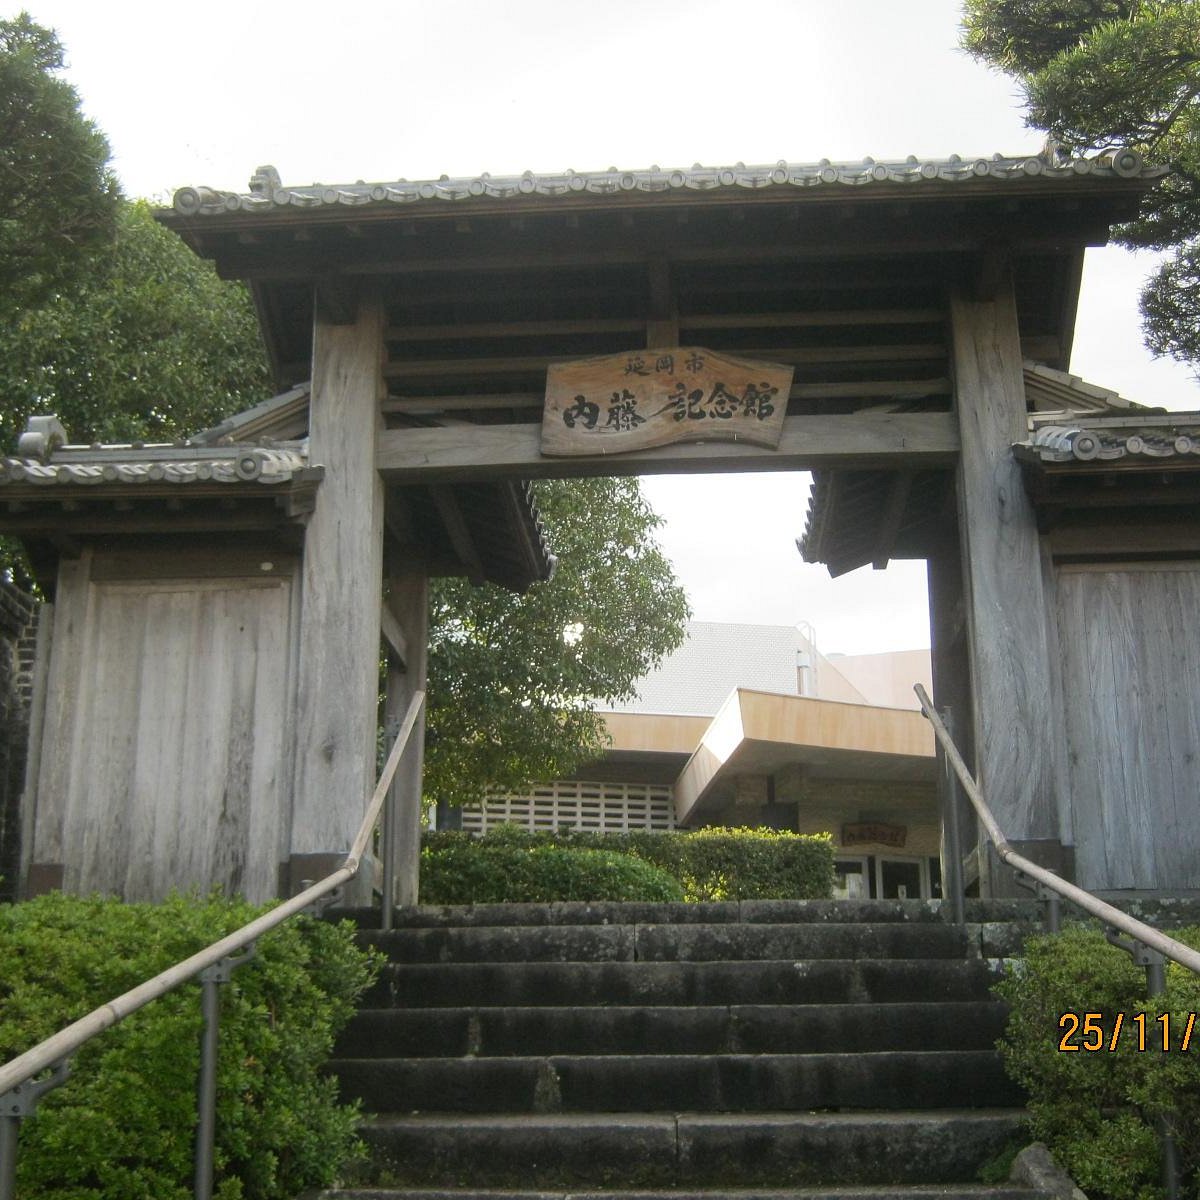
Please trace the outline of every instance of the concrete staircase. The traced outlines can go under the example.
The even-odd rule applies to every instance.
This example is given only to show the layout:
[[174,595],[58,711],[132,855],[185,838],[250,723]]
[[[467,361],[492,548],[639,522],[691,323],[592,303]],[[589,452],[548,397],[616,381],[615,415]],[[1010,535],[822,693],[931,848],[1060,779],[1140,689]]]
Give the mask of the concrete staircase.
[[943,920],[938,902],[761,902],[703,905],[557,904],[408,910],[396,932],[360,935],[389,955],[382,977],[343,1036],[334,1065],[344,1096],[362,1098],[369,1158],[355,1187],[324,1193],[328,1200],[541,1200],[563,1196],[631,1200],[672,1197],[787,1199],[978,1197],[1029,1200],[1037,1191],[975,1183],[980,1166],[1020,1137],[1022,1096],[1005,1077],[993,1048],[1004,1014],[988,994],[1000,957],[1012,954],[1036,912],[1028,903],[973,903],[966,929]]

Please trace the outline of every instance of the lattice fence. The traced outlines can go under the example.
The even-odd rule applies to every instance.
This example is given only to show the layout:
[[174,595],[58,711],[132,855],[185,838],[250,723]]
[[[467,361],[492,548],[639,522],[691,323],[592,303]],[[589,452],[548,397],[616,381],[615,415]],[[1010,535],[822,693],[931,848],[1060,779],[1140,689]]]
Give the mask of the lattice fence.
[[574,828],[611,832],[634,830],[667,831],[675,828],[674,807],[669,785],[576,781],[557,781],[530,789],[527,793],[490,797],[483,807],[463,809],[462,826],[465,831],[482,832],[502,823],[511,823],[530,829]]

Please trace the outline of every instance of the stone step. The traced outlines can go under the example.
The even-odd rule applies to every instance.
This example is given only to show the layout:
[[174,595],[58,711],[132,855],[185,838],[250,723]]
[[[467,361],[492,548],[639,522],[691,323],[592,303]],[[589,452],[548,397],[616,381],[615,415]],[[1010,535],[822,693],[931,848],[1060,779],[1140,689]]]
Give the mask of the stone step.
[[[395,910],[394,925],[399,928],[647,924],[804,923],[951,923],[951,905],[941,900],[750,900],[706,903],[573,902],[447,906],[408,906]],[[1043,906],[1034,900],[966,900],[965,916],[968,923],[1020,922],[1035,926],[1043,920]],[[329,909],[329,919],[350,919],[365,930],[379,929],[379,909]]]
[[613,1006],[646,1005],[656,1006],[754,1004],[822,1004],[986,1000],[999,971],[996,964],[988,960],[904,959],[842,959],[793,961],[629,962],[388,964],[362,1001],[363,1007],[438,1007],[593,1006],[598,1000]]
[[597,1007],[368,1009],[356,1014],[338,1041],[338,1057],[520,1056],[524,1055],[786,1053],[900,1050],[989,1050],[1003,1031],[1006,1009],[998,1002],[981,1000],[952,1003],[745,1005],[698,1007]]
[[331,1065],[340,1082],[343,1099],[360,1099],[366,1111],[463,1113],[674,1112],[683,1101],[694,1112],[788,1112],[818,1109],[927,1109],[997,1107],[1023,1104],[1024,1096],[1008,1079],[994,1050],[782,1055],[594,1055],[539,1058],[371,1058],[335,1060]]
[[763,1185],[782,1187],[907,1184],[932,1185],[975,1181],[979,1167],[1009,1145],[1022,1129],[1023,1113],[1007,1110],[927,1112],[703,1114],[611,1114],[392,1116],[365,1120],[360,1130],[370,1156],[359,1182],[409,1186],[540,1189],[670,1188],[709,1189]]
[[733,961],[790,959],[904,958],[963,958],[967,951],[967,934],[964,928],[938,922],[900,923],[658,924],[448,927],[403,929],[385,933],[363,933],[359,940],[383,951],[391,962],[402,963],[471,962]]
[[709,1190],[704,1189],[635,1191],[519,1191],[469,1188],[459,1189],[363,1188],[331,1189],[317,1193],[314,1200],[1050,1200],[1048,1194],[1015,1186],[959,1183],[954,1185],[888,1185],[882,1188],[855,1186],[836,1188],[769,1188]]

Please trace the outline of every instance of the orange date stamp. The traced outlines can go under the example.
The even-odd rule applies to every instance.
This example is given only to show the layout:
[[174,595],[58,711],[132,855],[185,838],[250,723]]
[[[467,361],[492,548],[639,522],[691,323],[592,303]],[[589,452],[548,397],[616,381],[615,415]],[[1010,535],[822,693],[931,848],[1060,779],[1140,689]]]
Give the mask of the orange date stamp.
[[1173,1015],[1167,1012],[1151,1018],[1145,1013],[1127,1014],[1119,1011],[1115,1013],[1067,1011],[1060,1015],[1058,1025],[1061,1034],[1058,1044],[1058,1052],[1116,1052],[1119,1045],[1132,1045],[1136,1051],[1186,1052],[1190,1049],[1197,1020],[1196,1012]]

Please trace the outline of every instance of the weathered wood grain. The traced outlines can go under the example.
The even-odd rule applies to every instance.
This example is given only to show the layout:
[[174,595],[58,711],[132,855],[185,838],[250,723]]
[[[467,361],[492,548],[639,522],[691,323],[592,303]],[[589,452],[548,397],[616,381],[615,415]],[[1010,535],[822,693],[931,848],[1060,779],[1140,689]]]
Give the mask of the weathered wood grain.
[[[843,365],[908,362],[942,363],[946,355],[946,347],[940,342],[925,343],[901,342],[882,345],[792,347],[755,347],[741,350],[742,356],[752,359],[771,359],[785,364],[811,366],[824,364]],[[570,360],[543,354],[506,357],[464,357],[445,359],[391,360],[383,367],[383,374],[390,379],[441,379],[493,378],[506,375],[527,375],[539,373],[553,366]]]
[[310,460],[326,471],[305,536],[299,640],[294,798],[291,828],[291,854],[344,854],[356,832],[373,790],[382,571],[383,492],[380,480],[373,470],[381,393],[382,316],[378,301],[364,300],[353,324],[335,325],[319,319],[315,324],[313,378],[310,418]]
[[18,897],[23,896],[23,889],[32,863],[35,841],[38,790],[48,693],[48,677],[53,642],[54,606],[44,602],[39,608],[37,616],[36,641],[29,728],[20,815],[20,861],[16,883]]
[[545,455],[576,456],[622,453],[696,439],[739,442],[775,449],[782,429],[793,373],[790,367],[721,354],[699,347],[673,347],[601,356],[550,365],[547,374],[541,449]]
[[[396,893],[394,903],[405,906],[417,903],[419,875],[423,761],[426,714],[422,708],[396,773],[388,800],[388,812],[394,817],[384,852],[392,855],[395,866]],[[385,706],[387,720],[392,723],[402,720],[416,691],[425,689],[427,685],[429,584],[428,572],[418,567],[412,571],[395,574],[389,580],[388,606],[394,614],[411,650],[402,672],[393,667],[389,671]]]
[[[887,400],[949,395],[952,389],[947,376],[918,380],[877,379],[840,382],[793,384],[790,393],[790,401],[809,401],[817,399],[839,399],[862,400],[881,397]],[[416,415],[436,414],[445,412],[484,411],[499,409],[535,409],[541,411],[544,400],[544,391],[536,391],[492,394],[468,393],[444,395],[414,395],[392,396],[384,400],[381,406],[383,412]]]
[[278,773],[284,760],[291,581],[250,580],[105,583],[88,586],[91,621],[79,651],[86,666],[76,700],[71,738],[62,751],[70,769],[63,837],[66,888],[80,892],[114,892],[129,900],[159,900],[173,889],[221,887],[259,901],[275,896],[286,804]]
[[770,470],[807,470],[825,467],[910,466],[952,465],[959,446],[958,428],[952,413],[890,414],[866,412],[853,415],[787,416],[777,450],[740,443],[687,443],[613,456],[548,459],[540,453],[540,427],[532,425],[477,426],[465,432],[460,428],[385,430],[379,436],[376,464],[385,479],[411,483],[516,478],[557,478],[635,474]]
[[88,581],[93,554],[89,547],[78,560],[60,559],[51,640],[51,658],[47,673],[47,695],[36,799],[35,832],[32,863],[59,864],[64,863],[64,830],[68,814],[68,799],[74,762],[76,717],[83,689],[89,598]]
[[1059,636],[1067,707],[1065,727],[1071,779],[1077,879],[1082,887],[1170,889],[1200,887],[1200,645],[1195,636],[1195,614],[1200,608],[1200,566],[1193,562],[1058,568]]
[[380,625],[381,635],[391,655],[399,667],[403,668],[409,657],[409,650],[406,637],[396,618],[385,600],[380,604]]
[[1027,435],[1021,349],[1011,282],[998,299],[979,303],[954,294],[951,299],[955,402],[961,440],[958,476],[959,523],[966,577],[966,600],[972,656],[976,761],[980,783],[1006,836],[1015,841],[1059,838],[1059,787],[1048,739],[1054,727],[1046,626],[1049,619],[1043,595],[1038,532],[1010,446]]

